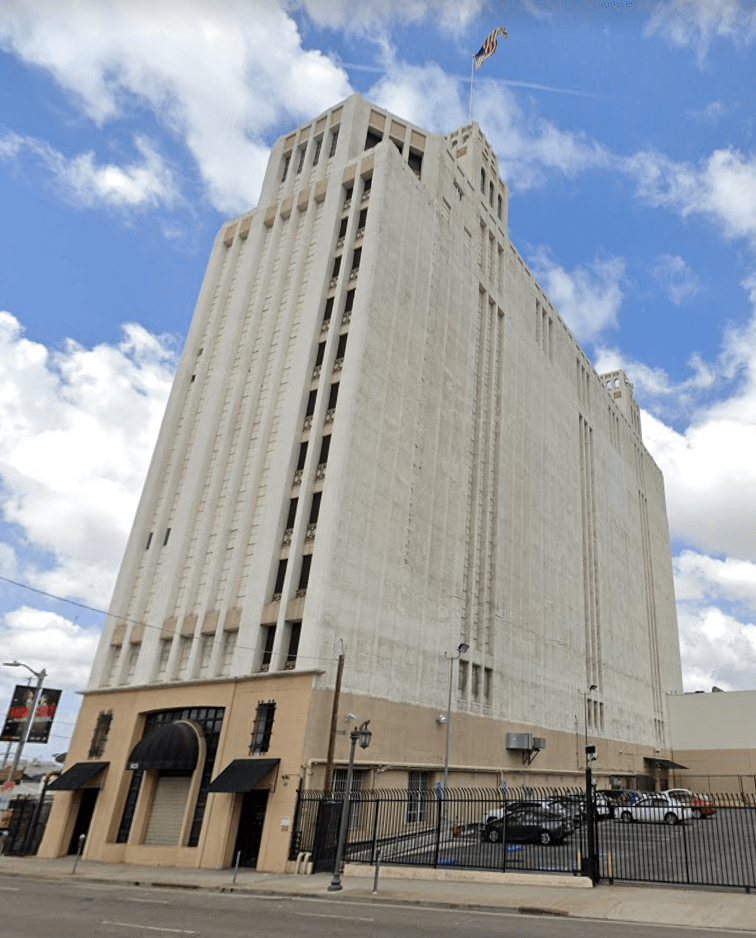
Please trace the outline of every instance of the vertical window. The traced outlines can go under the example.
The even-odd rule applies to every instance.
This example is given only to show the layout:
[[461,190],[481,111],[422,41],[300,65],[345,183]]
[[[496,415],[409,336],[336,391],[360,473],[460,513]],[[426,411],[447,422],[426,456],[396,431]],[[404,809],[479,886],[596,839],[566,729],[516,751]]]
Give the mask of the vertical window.
[[339,133],[339,129],[337,128],[331,131],[330,146],[329,155],[329,159],[334,157],[337,148]]
[[473,664],[472,667],[472,683],[471,692],[473,700],[478,700],[480,695],[480,671],[481,669],[479,665]]
[[429,790],[430,773],[423,771],[409,771],[408,776],[408,795],[407,800],[406,823],[416,823],[425,821],[427,813],[427,797],[425,793]]
[[298,498],[293,498],[290,500],[286,524],[286,529],[290,529],[294,527],[298,502]]
[[153,539],[153,533],[155,532],[149,532],[145,547],[145,550],[149,550],[150,547]]
[[366,137],[364,150],[369,150],[375,147],[381,142],[382,138],[381,134],[369,128]]
[[362,198],[364,199],[368,197],[371,191],[372,187],[372,176],[364,180],[363,187],[363,193]]
[[322,136],[315,139],[315,148],[313,158],[313,166],[317,166],[318,164],[322,146],[323,139]]
[[301,174],[304,167],[306,152],[306,145],[299,148],[298,153],[297,174]]
[[185,674],[187,669],[192,643],[192,637],[188,636],[181,636],[180,638],[178,666],[178,676],[182,678]]
[[285,580],[287,565],[287,559],[281,559],[279,562],[274,588],[274,596],[280,597],[281,593],[282,593]]
[[353,308],[355,296],[356,291],[353,289],[348,291],[346,295],[345,306],[345,312],[351,312]]
[[107,741],[113,717],[113,710],[108,711],[102,711],[98,714],[88,754],[88,758],[98,758],[103,754]]
[[350,204],[353,194],[353,186],[351,186],[346,188],[345,193],[344,206],[345,204],[345,208],[349,202]]
[[363,208],[360,212],[358,222],[358,231],[364,230],[366,223],[368,209],[367,208]]
[[322,465],[327,463],[330,449],[331,436],[330,434],[324,437],[323,437],[320,450],[318,464]]
[[322,342],[318,344],[316,355],[315,366],[321,366],[323,362],[324,358],[325,346],[326,342]]
[[282,172],[281,181],[284,182],[287,178],[291,160],[291,154],[289,153],[283,156]]
[[362,249],[363,248],[359,247],[354,250],[353,257],[352,266],[352,270],[358,270],[360,266]]
[[326,302],[323,319],[324,323],[329,321],[332,315],[333,308],[334,304],[334,297],[329,297]]
[[328,410],[333,410],[336,406],[338,397],[339,383],[335,383],[330,386],[329,398],[328,403]]
[[171,532],[171,528],[169,526],[166,530],[163,541],[163,546],[166,546],[169,540]]
[[308,524],[317,524],[322,497],[322,492],[314,492],[312,499]]
[[293,669],[296,663],[301,633],[301,621],[296,621],[291,623],[290,627],[288,648],[285,669]]
[[312,559],[312,554],[307,554],[303,556],[298,587],[298,590],[306,590],[308,586]]
[[127,683],[132,681],[134,677],[141,646],[140,643],[130,643],[126,671],[124,681]]
[[214,640],[214,636],[210,635],[203,635],[201,642],[200,662],[199,671],[199,676],[204,677],[208,675],[212,651]]
[[250,754],[259,753],[264,753],[269,750],[276,705],[274,701],[258,702],[253,730],[251,738],[249,750]]
[[460,696],[465,695],[467,690],[468,662],[460,660],[459,662],[458,683],[458,692]]
[[484,668],[484,700],[486,704],[490,705],[492,701],[492,686],[493,672],[491,668]]
[[307,407],[305,416],[309,417],[313,415],[314,413],[317,394],[317,390],[311,390],[309,394],[308,399]]
[[484,168],[481,168],[481,172],[480,183],[481,191],[485,196],[486,186],[486,173]]
[[223,632],[222,664],[221,669],[223,675],[226,676],[231,673],[232,663],[238,635],[238,630]]
[[498,195],[497,210],[497,215],[500,221],[502,220],[503,210],[503,199],[501,195]]
[[261,662],[261,670],[266,671],[269,669],[272,658],[276,631],[276,624],[262,625],[263,633],[263,652]]
[[337,255],[334,260],[334,264],[332,272],[332,279],[338,277],[340,271],[341,261],[341,255]]
[[338,236],[339,239],[344,238],[346,234],[348,225],[348,218],[346,217],[341,219],[339,231]]
[[489,203],[492,208],[494,204],[494,186],[493,182],[489,182]]
[[347,345],[348,333],[344,333],[339,336],[339,338],[336,355],[336,359],[343,359],[345,355],[346,347]]
[[[333,776],[333,785],[332,789],[334,797],[343,799],[346,789],[347,769],[335,769]],[[348,826],[351,831],[359,825],[360,808],[360,801],[352,801],[350,804],[350,814],[348,820]],[[362,789],[365,772],[364,770],[353,770],[351,790],[353,794],[358,792]]]
[[104,670],[104,683],[110,683],[114,680],[117,670],[122,648],[120,644],[111,645],[108,652],[108,656],[106,666]]
[[422,165],[422,154],[416,150],[410,149],[408,160],[409,168],[419,176],[421,175]]
[[158,660],[157,679],[160,680],[166,676],[172,641],[170,638],[160,639],[159,659]]
[[297,465],[297,471],[300,471],[304,469],[306,459],[308,444],[307,442],[300,443]]

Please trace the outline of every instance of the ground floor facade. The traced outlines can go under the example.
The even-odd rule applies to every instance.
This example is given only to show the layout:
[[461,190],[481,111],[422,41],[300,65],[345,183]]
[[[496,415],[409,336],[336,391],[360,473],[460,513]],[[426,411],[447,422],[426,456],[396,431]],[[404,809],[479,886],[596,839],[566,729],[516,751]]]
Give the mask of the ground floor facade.
[[[356,694],[342,694],[334,714],[334,691],[319,686],[323,673],[293,671],[245,678],[86,693],[62,776],[50,788],[56,794],[39,855],[53,857],[80,851],[89,860],[160,866],[223,868],[237,863],[270,872],[285,872],[290,861],[298,791],[324,788],[329,742],[334,725],[333,791],[345,790],[351,729],[369,719],[372,735],[370,749],[355,749],[353,789],[434,790],[444,779],[447,722],[437,710]],[[588,740],[598,748],[593,768],[598,787],[667,787],[666,754],[626,742],[588,737],[577,714],[573,734],[506,722],[480,714],[452,713],[449,728],[449,788],[500,790],[505,781],[509,787],[578,787],[584,784],[584,752]]]

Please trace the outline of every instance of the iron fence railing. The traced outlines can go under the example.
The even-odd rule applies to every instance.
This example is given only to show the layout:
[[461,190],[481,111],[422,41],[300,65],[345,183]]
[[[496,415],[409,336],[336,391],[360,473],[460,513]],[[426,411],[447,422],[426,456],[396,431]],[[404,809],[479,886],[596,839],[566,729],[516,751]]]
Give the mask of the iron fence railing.
[[[634,795],[649,797],[649,793],[629,793],[615,804],[595,794],[587,804],[584,791],[573,789],[451,789],[445,792],[440,787],[435,790],[388,790],[354,791],[348,803],[349,820],[344,862],[374,864],[380,848],[380,863],[443,868],[533,871],[581,875],[592,870],[586,859],[594,856],[596,877],[606,881],[622,880],[672,884],[756,888],[756,797],[738,793],[695,796],[681,811],[641,810]],[[289,857],[294,860],[300,852],[311,854],[315,872],[333,870],[345,793],[339,792],[328,798],[321,791],[299,791]],[[587,840],[587,810],[593,812],[594,845]]]

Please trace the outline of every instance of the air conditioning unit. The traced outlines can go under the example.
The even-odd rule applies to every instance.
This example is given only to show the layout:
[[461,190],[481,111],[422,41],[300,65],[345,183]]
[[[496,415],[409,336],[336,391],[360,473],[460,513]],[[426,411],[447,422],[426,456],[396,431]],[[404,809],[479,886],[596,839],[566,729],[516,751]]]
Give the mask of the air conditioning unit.
[[523,733],[506,733],[505,748],[508,750],[517,750],[530,751],[533,747],[533,738],[531,734]]
[[540,751],[546,749],[546,738],[540,737],[533,737],[533,744],[532,749]]

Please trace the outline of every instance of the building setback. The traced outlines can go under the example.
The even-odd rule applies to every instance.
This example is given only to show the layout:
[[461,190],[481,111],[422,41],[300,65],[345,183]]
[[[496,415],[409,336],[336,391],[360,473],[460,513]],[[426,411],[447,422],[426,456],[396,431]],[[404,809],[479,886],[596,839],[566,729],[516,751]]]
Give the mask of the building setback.
[[[349,751],[344,714],[371,721],[372,746],[358,753],[358,783],[366,787],[429,787],[443,779],[447,697],[452,686],[450,785],[575,783],[581,774],[583,733],[598,745],[597,774],[640,775],[669,744],[665,695],[682,689],[663,478],[642,442],[638,408],[623,372],[598,376],[507,236],[507,195],[493,151],[475,122],[444,137],[414,127],[354,96],[274,145],[257,208],[222,227],[214,245],[68,756],[69,774],[62,778],[41,853],[62,854],[88,829],[85,857],[116,861],[221,867],[241,849],[247,862],[274,871],[285,868],[297,787],[323,787],[338,657],[345,655],[335,756],[337,786]],[[451,662],[461,642],[470,649]]]

